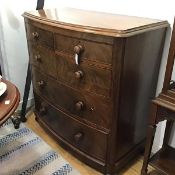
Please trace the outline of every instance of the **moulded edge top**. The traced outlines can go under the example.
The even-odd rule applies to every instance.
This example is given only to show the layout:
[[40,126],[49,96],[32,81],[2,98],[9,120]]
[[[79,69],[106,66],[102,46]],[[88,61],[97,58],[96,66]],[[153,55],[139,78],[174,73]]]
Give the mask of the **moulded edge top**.
[[29,12],[24,12],[23,17],[46,24],[72,30],[84,32],[104,35],[116,37],[126,37],[138,34],[144,32],[157,29],[159,28],[168,27],[169,25],[168,21],[163,21],[155,19],[153,19],[138,17],[122,15],[112,14],[100,12],[91,11],[69,8],[65,8],[61,9],[51,9],[37,10]]

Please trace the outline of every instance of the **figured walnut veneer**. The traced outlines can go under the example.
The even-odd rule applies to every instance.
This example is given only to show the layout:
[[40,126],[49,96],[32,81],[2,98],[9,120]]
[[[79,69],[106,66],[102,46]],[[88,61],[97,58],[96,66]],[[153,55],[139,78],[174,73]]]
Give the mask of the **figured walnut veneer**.
[[[32,75],[35,99],[35,112],[39,123],[52,133],[61,145],[77,157],[91,166],[106,174],[112,174],[117,171],[142,150],[145,138],[145,134],[147,119],[147,113],[149,106],[149,99],[154,97],[155,93],[159,68],[166,30],[168,23],[164,21],[149,19],[85,11],[73,9],[55,10],[42,10],[24,13],[30,60],[32,67]],[[76,65],[75,58],[75,53],[79,57]]]

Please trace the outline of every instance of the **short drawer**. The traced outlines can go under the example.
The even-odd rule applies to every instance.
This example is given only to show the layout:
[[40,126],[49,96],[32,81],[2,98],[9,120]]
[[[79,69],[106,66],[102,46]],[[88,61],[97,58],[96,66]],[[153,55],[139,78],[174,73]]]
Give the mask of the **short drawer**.
[[107,128],[109,128],[111,117],[111,108],[110,101],[107,99],[103,97],[95,95],[90,95],[90,94],[75,90],[55,81],[51,78],[46,76],[47,75],[42,74],[35,69],[33,68],[32,72],[33,76],[33,85],[36,92],[41,95],[48,99],[53,104],[75,117],[82,121],[86,122],[86,123],[90,122],[98,127]]
[[83,64],[77,65],[74,63],[74,59],[72,57],[68,57],[56,54],[57,70],[57,78],[58,80],[67,84],[72,87],[90,92],[94,92],[94,93],[109,97],[110,96],[111,80],[111,69],[109,68],[99,68],[98,66],[90,65],[90,63],[85,62],[81,63]]
[[56,78],[57,76],[57,67],[56,58],[55,54],[53,50],[43,46],[34,44],[35,43],[30,42],[28,43],[29,47],[30,57],[30,61],[32,64],[33,65],[37,67],[37,69],[43,72],[45,72],[49,75]]
[[45,30],[41,28],[39,28],[35,26],[28,24],[26,26],[27,35],[28,37],[27,36],[28,40],[29,40],[37,44],[39,44],[39,43],[51,48],[54,48],[54,40],[53,33],[49,31]]
[[91,156],[101,160],[104,161],[106,156],[107,142],[107,134],[105,133],[88,126],[87,125],[75,120],[66,114],[58,110],[50,105],[40,98],[35,93],[35,105],[36,111],[42,121],[51,129],[58,135],[60,136],[68,142],[82,151],[83,151]]
[[65,36],[66,35],[55,34],[55,48],[56,50],[61,52],[66,53],[73,56],[77,53],[78,54],[80,65],[81,63],[81,61],[86,60],[96,61],[104,63],[111,64],[112,62],[112,45],[104,43],[101,43],[93,41],[84,40],[76,38]]

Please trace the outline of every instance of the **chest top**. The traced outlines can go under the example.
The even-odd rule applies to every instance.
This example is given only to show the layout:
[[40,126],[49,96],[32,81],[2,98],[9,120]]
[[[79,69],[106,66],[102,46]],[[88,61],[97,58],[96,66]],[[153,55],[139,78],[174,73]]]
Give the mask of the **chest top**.
[[157,20],[153,19],[122,15],[112,14],[107,13],[90,11],[70,8],[65,8],[61,9],[55,9],[41,10],[29,12],[24,12],[23,16],[30,19],[54,26],[57,26],[62,28],[85,32],[111,36],[118,37],[126,37],[130,36],[147,31],[168,26],[168,22],[166,21]]

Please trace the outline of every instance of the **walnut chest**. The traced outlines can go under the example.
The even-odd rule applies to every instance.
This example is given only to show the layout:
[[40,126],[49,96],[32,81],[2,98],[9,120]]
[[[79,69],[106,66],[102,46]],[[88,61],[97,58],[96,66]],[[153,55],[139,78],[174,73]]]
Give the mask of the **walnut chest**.
[[143,148],[145,139],[145,132],[147,124],[147,117],[149,106],[149,100],[154,97],[155,93],[165,35],[168,23],[164,21],[135,17],[109,14],[66,8],[64,9],[42,10],[24,13],[25,22],[32,75],[35,104],[35,112],[37,121],[53,135],[54,135],[61,145],[81,160],[91,166],[106,174],[114,174],[130,160],[136,156]]

